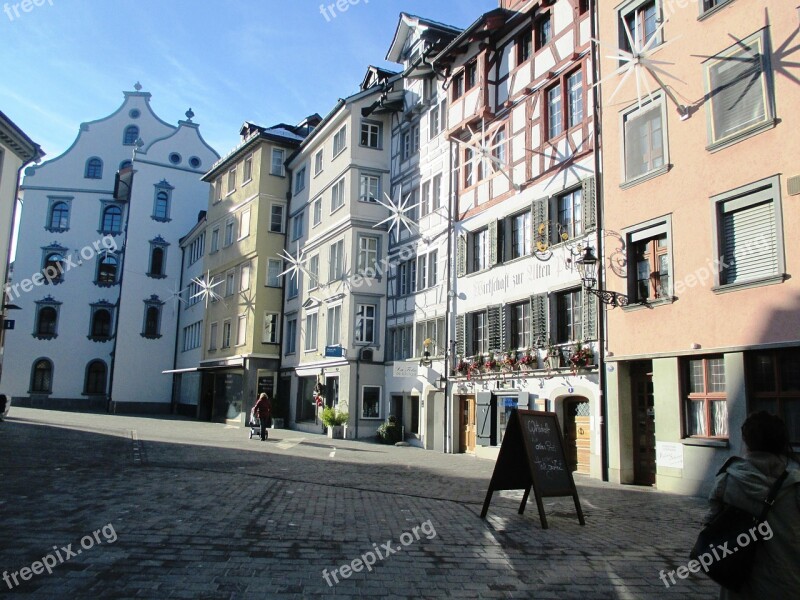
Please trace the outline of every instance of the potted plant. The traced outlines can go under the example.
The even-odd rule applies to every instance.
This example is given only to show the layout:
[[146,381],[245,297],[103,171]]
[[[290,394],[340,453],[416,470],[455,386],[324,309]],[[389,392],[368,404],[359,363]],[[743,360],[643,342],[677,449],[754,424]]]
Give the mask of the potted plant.
[[338,411],[332,407],[325,407],[322,412],[321,417],[321,421],[328,431],[328,437],[334,439],[344,439],[343,425],[348,421],[348,413]]
[[579,369],[587,367],[593,363],[593,352],[591,348],[580,343],[577,343],[574,349],[568,360],[573,374],[577,373]]
[[556,347],[551,344],[547,346],[547,351],[544,359],[545,367],[550,370],[554,370],[561,366],[561,362],[562,356],[560,350]]
[[508,350],[505,355],[502,362],[502,367],[509,371],[513,371],[517,366],[519,362],[517,358],[516,352],[512,350]]
[[495,371],[498,367],[498,362],[495,356],[494,352],[490,352],[487,358],[483,364],[483,369],[487,372]]
[[537,362],[536,358],[533,354],[531,348],[527,348],[522,356],[519,358],[518,363],[522,369],[527,370],[531,370],[537,367]]
[[426,338],[423,342],[424,352],[423,350],[423,355],[425,359],[429,359],[431,355],[430,348],[433,344],[433,340],[429,338]]
[[467,374],[471,365],[466,361],[465,361],[463,357],[459,357],[457,364],[455,368],[455,373],[463,376]]
[[377,438],[379,442],[387,444],[394,444],[403,440],[403,432],[402,427],[395,416],[390,415],[385,422],[380,425],[377,430]]

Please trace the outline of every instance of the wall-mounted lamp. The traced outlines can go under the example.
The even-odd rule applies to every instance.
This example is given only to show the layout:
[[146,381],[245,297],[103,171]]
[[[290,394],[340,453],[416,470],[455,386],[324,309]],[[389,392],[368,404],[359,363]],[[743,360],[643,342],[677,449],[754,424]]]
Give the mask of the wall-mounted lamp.
[[587,246],[581,257],[575,260],[577,268],[582,280],[583,288],[588,292],[599,298],[602,303],[613,307],[622,306],[626,306],[630,303],[628,296],[620,293],[611,291],[593,289],[597,283],[596,276],[598,259],[594,254],[591,247]]

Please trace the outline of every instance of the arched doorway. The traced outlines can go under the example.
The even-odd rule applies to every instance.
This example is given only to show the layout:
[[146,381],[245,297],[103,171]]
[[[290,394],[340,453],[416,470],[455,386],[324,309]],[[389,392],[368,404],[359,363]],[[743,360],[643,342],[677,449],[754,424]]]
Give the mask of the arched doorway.
[[568,465],[572,471],[582,474],[590,474],[590,404],[587,398],[579,396],[572,396],[564,399],[563,403],[564,411],[564,433]]

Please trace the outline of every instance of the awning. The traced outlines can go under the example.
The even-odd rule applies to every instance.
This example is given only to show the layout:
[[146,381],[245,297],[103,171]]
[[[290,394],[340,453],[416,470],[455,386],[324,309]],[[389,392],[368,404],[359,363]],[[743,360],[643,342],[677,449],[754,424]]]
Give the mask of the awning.
[[196,372],[202,370],[208,370],[208,367],[194,367],[190,368],[176,369],[162,371],[162,374],[176,374],[192,372]]

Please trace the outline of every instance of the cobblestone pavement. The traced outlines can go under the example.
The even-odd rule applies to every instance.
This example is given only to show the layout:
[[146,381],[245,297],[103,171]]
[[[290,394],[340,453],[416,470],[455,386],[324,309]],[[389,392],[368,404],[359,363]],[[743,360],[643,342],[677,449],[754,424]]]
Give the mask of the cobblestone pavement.
[[[338,440],[286,430],[272,430],[268,443],[247,439],[249,430],[174,418],[155,418],[57,412],[12,407],[8,420],[0,425],[0,570],[8,571],[9,583],[0,583],[6,598],[168,598],[219,599],[331,597],[604,599],[673,598],[716,598],[716,587],[700,574],[667,588],[659,578],[660,569],[672,570],[689,561],[687,555],[705,508],[705,501],[626,486],[616,486],[581,477],[576,478],[587,526],[579,526],[571,498],[545,500],[550,529],[542,530],[532,500],[523,516],[516,514],[521,492],[496,492],[486,521],[478,517],[494,463],[464,455],[445,455],[417,449]],[[377,549],[384,559],[335,582],[330,572]],[[27,572],[11,575],[51,554],[52,574]],[[387,556],[386,542],[395,552]]]

